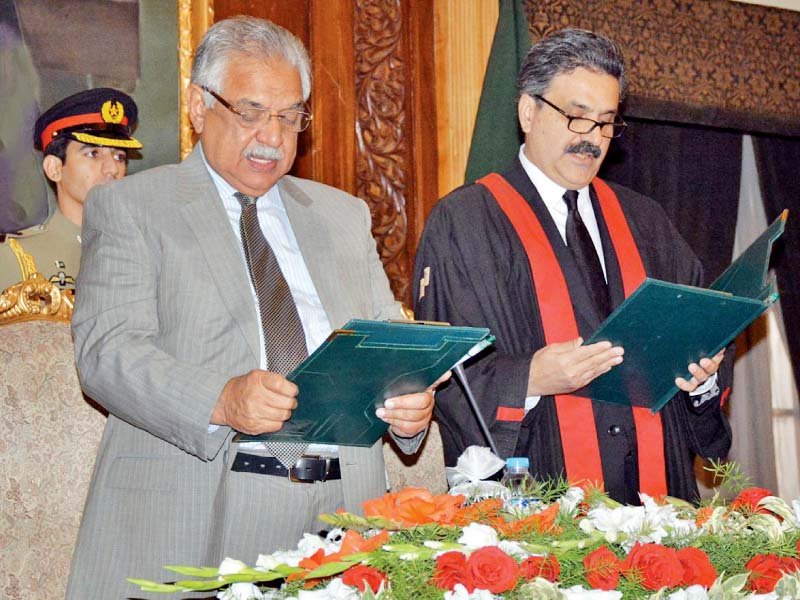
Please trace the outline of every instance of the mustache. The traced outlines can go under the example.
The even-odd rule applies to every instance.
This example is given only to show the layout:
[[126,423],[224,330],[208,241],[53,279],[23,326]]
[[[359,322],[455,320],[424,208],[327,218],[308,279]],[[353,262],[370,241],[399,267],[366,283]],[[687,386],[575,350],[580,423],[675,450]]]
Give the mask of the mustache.
[[602,153],[600,147],[587,141],[584,141],[567,147],[565,153],[588,154],[594,157],[595,159],[600,157]]
[[249,159],[274,160],[278,161],[284,159],[284,152],[278,148],[257,144],[252,147],[245,150],[244,157]]

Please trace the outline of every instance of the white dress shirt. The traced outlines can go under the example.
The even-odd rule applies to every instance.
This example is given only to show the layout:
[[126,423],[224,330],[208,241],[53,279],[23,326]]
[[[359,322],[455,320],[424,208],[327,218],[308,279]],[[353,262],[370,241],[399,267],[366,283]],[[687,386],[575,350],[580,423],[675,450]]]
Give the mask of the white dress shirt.
[[[524,153],[524,143],[519,150],[519,158],[526,173],[537,190],[556,225],[560,234],[566,246],[566,224],[568,213],[567,206],[562,197],[567,189],[560,186],[547,177],[541,170],[530,161]],[[578,190],[578,211],[589,233],[600,260],[604,275],[607,280],[604,257],[598,225],[592,206],[588,185]]]
[[[317,293],[294,234],[277,185],[273,185],[265,195],[261,196],[256,204],[259,224],[275,256],[292,295],[304,331],[308,352],[311,353],[325,341],[332,331],[330,323]],[[242,209],[238,199],[233,195],[238,191],[233,187],[206,162],[203,154],[203,160],[218,191],[233,231],[237,239],[243,266],[248,269],[241,240],[240,221]],[[260,355],[260,369],[267,370],[267,362],[260,311],[256,310],[256,315],[259,323]],[[320,445],[309,445],[309,452],[323,451],[329,453],[336,450],[338,446]],[[258,297],[252,281],[248,278],[254,305],[258,307]]]
[[[525,144],[520,147],[518,156],[523,168],[538,192],[555,223],[562,238],[566,245],[566,225],[568,210],[563,198],[566,189],[554,182],[526,157],[524,152]],[[600,260],[604,275],[607,281],[605,261],[597,220],[592,207],[588,185],[578,190],[578,211],[589,233]],[[719,390],[716,386],[717,377],[715,373],[689,395],[694,396],[705,394],[714,389]],[[524,409],[526,413],[537,405],[541,396],[528,396],[525,400]]]

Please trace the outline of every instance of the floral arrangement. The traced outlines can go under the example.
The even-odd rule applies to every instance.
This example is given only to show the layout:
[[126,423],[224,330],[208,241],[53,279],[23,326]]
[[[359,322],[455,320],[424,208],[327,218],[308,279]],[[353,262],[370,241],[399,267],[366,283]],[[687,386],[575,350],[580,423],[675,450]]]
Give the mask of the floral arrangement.
[[306,534],[295,549],[260,556],[253,567],[228,557],[218,568],[165,567],[183,576],[198,577],[166,584],[130,578],[146,592],[216,591],[222,600],[259,600],[275,598],[350,600],[376,599],[455,600],[529,599],[608,600],[649,598],[655,600],[733,600],[743,598],[800,599],[800,500],[789,504],[762,488],[745,488],[728,505],[717,497],[699,507],[669,497],[658,499],[642,495],[642,506],[622,506],[595,489],[570,488],[564,481],[538,484],[536,508],[523,514],[508,509],[501,497],[492,497],[485,487],[476,486],[477,494],[433,495],[423,489],[409,488],[364,503],[364,517],[344,512],[320,517],[333,528],[325,538]]

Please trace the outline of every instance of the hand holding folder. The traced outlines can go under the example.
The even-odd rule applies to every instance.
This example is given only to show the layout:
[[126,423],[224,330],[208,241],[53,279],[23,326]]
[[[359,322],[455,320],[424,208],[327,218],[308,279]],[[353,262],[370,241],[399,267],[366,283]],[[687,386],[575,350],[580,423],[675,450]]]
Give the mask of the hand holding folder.
[[779,297],[774,277],[768,277],[769,260],[773,244],[783,232],[789,211],[785,210],[707,289],[665,282],[648,278],[613,312],[585,343],[607,340],[625,349],[624,361],[580,390],[576,394],[607,402],[648,407],[654,412],[660,410],[678,390],[674,382],[676,377],[691,378],[686,366],[704,357],[712,357],[729,343]]
[[279,441],[334,444],[356,446],[372,446],[386,431],[389,426],[375,415],[375,411],[389,398],[423,391],[457,364],[492,344],[488,329],[402,322],[384,322],[364,320],[351,320],[342,328],[335,331],[318,349],[286,377],[299,387],[298,406],[280,431],[258,436],[237,435],[236,441]]

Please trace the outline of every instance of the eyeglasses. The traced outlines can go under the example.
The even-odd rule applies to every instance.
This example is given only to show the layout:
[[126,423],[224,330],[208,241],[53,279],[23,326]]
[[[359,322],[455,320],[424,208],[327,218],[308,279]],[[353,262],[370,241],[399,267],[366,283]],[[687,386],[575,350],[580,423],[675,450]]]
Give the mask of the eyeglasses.
[[307,129],[312,119],[312,114],[298,109],[287,109],[273,113],[269,109],[250,106],[234,106],[217,93],[206,86],[200,86],[204,91],[208,93],[227,109],[238,116],[240,125],[249,128],[255,128],[263,123],[267,123],[275,116],[284,131],[301,132]]
[[567,118],[567,128],[574,133],[583,134],[587,134],[593,131],[597,127],[599,126],[602,137],[609,138],[616,138],[622,135],[627,125],[620,116],[616,116],[612,122],[597,121],[584,117],[578,117],[570,115],[566,112],[540,95],[537,94],[533,97],[543,102]]

